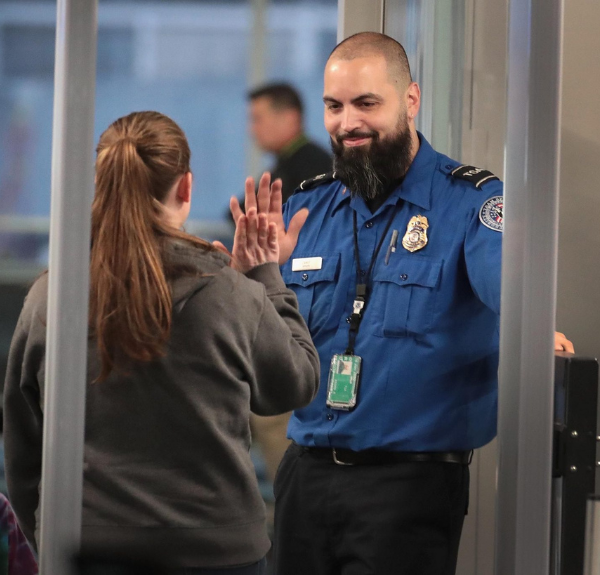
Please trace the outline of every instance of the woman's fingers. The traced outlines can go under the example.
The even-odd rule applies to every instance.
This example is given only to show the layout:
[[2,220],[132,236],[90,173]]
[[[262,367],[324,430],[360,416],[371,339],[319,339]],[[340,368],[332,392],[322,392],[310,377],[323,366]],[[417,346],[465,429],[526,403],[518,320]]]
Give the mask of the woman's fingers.
[[268,243],[269,247],[272,251],[274,250],[278,250],[278,234],[277,225],[273,222],[268,223]]
[[258,217],[255,206],[246,211],[247,225],[247,245],[250,250],[254,247],[257,242],[258,228]]
[[245,211],[247,215],[251,208],[257,209],[257,200],[256,195],[254,178],[248,177],[245,181]]
[[259,213],[258,216],[258,243],[259,247],[263,250],[268,249],[268,241],[269,225],[267,215],[264,213]]
[[237,219],[236,223],[235,242],[236,247],[242,250],[245,250],[247,245],[247,218],[244,214],[240,214],[242,215]]
[[234,222],[237,222],[241,214],[243,216],[243,212],[240,206],[238,199],[234,196],[233,195],[230,199],[230,211]]

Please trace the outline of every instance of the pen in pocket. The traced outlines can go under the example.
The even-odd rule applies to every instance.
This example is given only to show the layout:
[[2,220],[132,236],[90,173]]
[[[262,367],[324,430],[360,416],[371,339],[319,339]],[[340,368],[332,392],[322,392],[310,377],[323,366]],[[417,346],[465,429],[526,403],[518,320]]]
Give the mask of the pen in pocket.
[[388,265],[391,253],[396,251],[396,246],[398,235],[398,230],[394,229],[391,236],[390,243],[387,250],[385,258],[385,265]]

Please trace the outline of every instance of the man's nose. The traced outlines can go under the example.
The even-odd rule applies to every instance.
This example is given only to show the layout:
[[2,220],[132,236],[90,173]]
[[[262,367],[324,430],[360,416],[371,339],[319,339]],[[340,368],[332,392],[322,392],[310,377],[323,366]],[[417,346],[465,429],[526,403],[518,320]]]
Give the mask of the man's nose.
[[340,126],[343,132],[348,133],[352,131],[361,127],[362,123],[360,116],[356,111],[351,108],[346,108],[343,112],[341,126]]

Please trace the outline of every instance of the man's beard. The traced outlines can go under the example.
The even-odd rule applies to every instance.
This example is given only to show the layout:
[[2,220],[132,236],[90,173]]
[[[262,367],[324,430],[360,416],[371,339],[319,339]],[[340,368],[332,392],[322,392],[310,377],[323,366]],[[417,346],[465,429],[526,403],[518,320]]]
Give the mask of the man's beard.
[[[363,132],[356,130],[331,139],[331,144],[334,155],[334,169],[336,176],[349,190],[351,195],[361,197],[366,201],[375,199],[389,192],[390,185],[404,177],[412,161],[412,142],[410,130],[405,115],[399,123],[399,131],[394,135],[381,140],[376,132]],[[371,143],[363,146],[351,147],[344,146],[343,139],[350,138],[371,137]]]

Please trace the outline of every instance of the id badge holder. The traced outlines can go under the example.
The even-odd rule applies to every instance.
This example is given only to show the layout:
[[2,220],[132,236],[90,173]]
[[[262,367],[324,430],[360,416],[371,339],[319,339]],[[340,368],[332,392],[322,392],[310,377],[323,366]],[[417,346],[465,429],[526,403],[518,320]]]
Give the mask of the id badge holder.
[[331,408],[346,411],[350,411],[356,406],[361,364],[361,357],[354,355],[345,355],[337,354],[332,357],[329,373],[326,405]]

